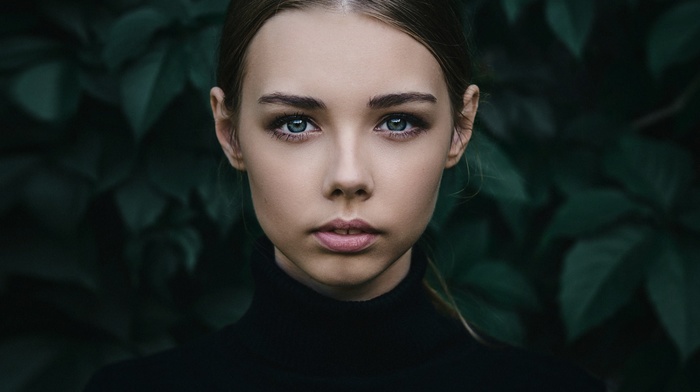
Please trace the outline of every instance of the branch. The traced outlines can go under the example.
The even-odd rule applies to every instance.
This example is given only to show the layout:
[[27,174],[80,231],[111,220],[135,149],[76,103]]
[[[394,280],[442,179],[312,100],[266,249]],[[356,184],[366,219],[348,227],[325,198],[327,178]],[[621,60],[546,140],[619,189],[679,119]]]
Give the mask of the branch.
[[644,129],[666,118],[671,117],[683,110],[692,96],[700,87],[700,74],[698,74],[679,97],[669,105],[660,109],[647,114],[632,122],[632,127],[637,130]]

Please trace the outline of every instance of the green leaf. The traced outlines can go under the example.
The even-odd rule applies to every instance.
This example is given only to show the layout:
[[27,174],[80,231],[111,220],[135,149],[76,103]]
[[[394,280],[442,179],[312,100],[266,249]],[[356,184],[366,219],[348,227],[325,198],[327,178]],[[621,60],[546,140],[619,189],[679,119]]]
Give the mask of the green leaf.
[[500,137],[504,137],[509,134],[510,130],[509,129],[510,125],[508,121],[510,117],[505,111],[504,108],[508,108],[510,105],[501,105],[501,102],[494,102],[486,101],[480,103],[478,114],[479,119],[489,131],[492,135],[496,135]]
[[113,187],[125,181],[133,171],[137,154],[137,149],[131,134],[123,130],[128,127],[121,115],[115,109],[101,116],[105,120],[105,124],[99,128],[102,148],[99,159],[99,180],[97,184],[97,191],[99,192]]
[[69,2],[62,0],[45,0],[40,3],[39,7],[44,15],[48,19],[54,24],[71,33],[84,45],[89,43],[90,39],[90,34],[88,25],[86,22],[86,12],[89,8],[82,4],[74,2]]
[[62,45],[58,42],[48,39],[36,37],[23,36],[4,39],[0,40],[0,70],[9,70],[22,67],[26,67],[40,60],[53,58],[57,55],[61,53]]
[[464,160],[461,160],[456,166],[444,172],[441,181],[435,210],[431,219],[430,224],[434,229],[439,230],[446,224],[451,217],[453,211],[458,202],[465,197],[463,193],[469,178],[469,174],[463,167]]
[[475,264],[462,275],[457,277],[457,282],[480,294],[491,302],[506,309],[515,310],[538,310],[541,306],[534,290],[527,278],[512,266],[503,262],[481,262]]
[[103,55],[106,65],[112,69],[120,67],[124,62],[137,56],[145,51],[156,32],[167,26],[170,22],[168,18],[157,10],[149,7],[143,7],[125,15],[115,22],[111,29],[107,40],[105,44]]
[[648,270],[646,286],[651,300],[662,324],[676,345],[684,360],[688,359],[700,346],[700,281],[700,252],[695,252],[687,256],[683,254],[676,244],[670,238],[664,237],[658,241],[656,260]]
[[94,344],[83,341],[76,340],[74,341],[68,341],[65,348],[40,370],[26,385],[22,392],[46,391],[67,392],[80,390],[84,387],[85,381],[96,371],[94,361],[96,356]]
[[583,149],[561,148],[550,157],[549,167],[552,174],[552,179],[558,190],[564,194],[569,196],[574,195],[587,190],[595,186],[600,176],[598,172],[600,164],[600,156],[592,151]]
[[517,19],[523,8],[533,2],[533,0],[501,0],[501,5],[506,15],[509,22],[512,23]]
[[120,188],[115,194],[116,201],[121,213],[122,218],[129,229],[133,232],[137,232],[153,224],[159,217],[165,209],[167,202],[166,198],[153,190],[148,182],[143,177],[138,177]]
[[624,193],[611,189],[594,189],[574,194],[558,209],[547,230],[545,237],[550,238],[559,236],[574,237],[595,231],[613,223],[623,216],[641,210],[641,206],[631,200]]
[[5,213],[9,209],[14,206],[17,202],[22,200],[24,196],[24,192],[21,186],[28,173],[35,169],[40,163],[40,157],[32,155],[12,155],[6,154],[6,156],[0,157],[0,189],[4,190],[0,194],[0,215]]
[[202,246],[202,241],[198,231],[190,227],[184,227],[182,228],[174,229],[168,233],[168,239],[182,252],[182,265],[187,272],[193,272],[197,264],[198,259]]
[[191,12],[193,6],[191,0],[150,0],[149,2],[163,14],[172,20],[176,20],[181,24],[187,25],[187,24],[192,22],[192,17]]
[[36,167],[40,161],[40,157],[33,155],[15,155],[3,154],[0,158],[0,186],[4,189],[12,182],[23,176]]
[[107,72],[102,69],[88,68],[81,69],[80,77],[81,85],[85,93],[85,94],[107,103],[111,106],[118,106],[120,101],[120,93],[119,80]]
[[221,235],[226,234],[231,227],[240,218],[241,196],[242,190],[240,186],[236,186],[235,178],[222,177],[218,177],[212,174],[210,177],[204,176],[207,180],[201,182],[197,188],[197,190],[203,202],[205,210],[210,219],[217,223],[220,229]]
[[575,339],[590,329],[600,324],[610,317],[627,302],[642,281],[645,261],[638,258],[635,249],[640,246],[647,236],[648,230],[641,227],[622,227],[615,230],[590,239],[579,241],[565,258],[559,299],[569,339]]
[[146,231],[131,240],[128,245],[125,252],[133,283],[138,286],[142,282],[141,278],[145,278],[145,282],[162,298],[171,299],[171,293],[170,280],[176,272],[183,270],[191,274],[195,269],[202,246],[202,242],[198,231],[191,227],[181,226],[177,227]]
[[460,295],[456,299],[459,308],[465,318],[470,325],[477,327],[477,333],[484,331],[483,335],[491,337],[503,342],[516,346],[522,346],[525,336],[525,330],[518,314],[514,311],[504,309],[490,305],[478,299],[474,296],[466,295]]
[[184,150],[160,144],[153,146],[148,155],[147,170],[151,183],[162,191],[184,203],[187,201],[191,191],[215,172],[216,167],[212,159],[192,151]]
[[83,130],[76,140],[72,140],[61,148],[59,149],[58,158],[62,166],[86,177],[93,181],[97,181],[99,174],[99,163],[102,150],[102,147],[99,133],[87,131]]
[[141,139],[147,130],[157,119],[170,102],[183,90],[186,80],[186,70],[180,50],[175,47],[164,46],[157,50],[148,54],[124,72],[122,80],[122,104],[137,139]]
[[682,212],[679,220],[682,224],[688,228],[697,232],[700,232],[700,206],[697,206],[694,210]]
[[473,187],[498,200],[513,202],[525,202],[529,200],[524,181],[519,171],[497,144],[489,139],[483,133],[473,138],[466,153],[469,167],[471,172],[470,181],[474,183]]
[[595,2],[590,0],[547,0],[546,7],[546,14],[547,22],[556,35],[568,48],[576,57],[581,58],[585,44],[593,23]]
[[501,215],[507,224],[512,233],[515,238],[516,242],[522,241],[530,230],[531,228],[530,214],[532,210],[529,205],[521,202],[515,202],[506,200],[504,201],[498,201],[497,205]]
[[80,87],[77,68],[67,62],[57,60],[37,65],[21,73],[15,81],[12,91],[14,100],[28,113],[42,121],[49,122],[64,120],[72,116],[78,108],[80,97]]
[[693,159],[687,151],[668,142],[652,140],[638,137],[626,137],[621,140],[618,150],[613,150],[605,157],[604,168],[607,174],[621,183],[631,192],[659,207],[662,211],[669,212],[682,194],[688,189],[693,178]]
[[42,231],[40,227],[34,227],[32,233],[28,234],[16,233],[10,238],[4,238],[0,244],[0,273],[4,273],[29,277],[55,283],[69,283],[93,291],[97,289],[96,275],[93,269],[96,257],[94,246],[90,237],[81,235],[66,239],[50,235]]
[[663,343],[651,342],[646,342],[626,359],[624,369],[623,377],[625,381],[617,392],[654,392],[666,390],[665,385],[673,372],[677,371],[678,363],[678,357],[672,345],[664,341]]
[[37,336],[21,336],[0,342],[0,381],[4,391],[12,392],[17,391],[22,391],[25,386],[40,373],[42,369],[50,364],[53,359],[57,357],[65,345],[63,343],[47,337]]
[[619,134],[624,132],[631,131],[626,124],[622,124],[600,113],[584,113],[569,123],[561,134],[566,141],[598,148],[603,148],[617,141]]
[[188,58],[190,63],[189,70],[189,79],[196,88],[208,95],[210,89],[215,83],[215,59],[217,47],[218,37],[220,30],[219,26],[210,26],[198,32],[187,41]]
[[557,129],[551,104],[545,99],[538,97],[528,97],[522,99],[520,102],[522,112],[522,116],[518,116],[521,121],[524,116],[528,121],[527,130],[529,135],[545,138],[551,137],[555,134]]
[[193,17],[218,16],[223,17],[226,11],[227,6],[230,2],[227,0],[202,0],[190,4],[191,14],[192,12]]
[[490,224],[486,219],[474,220],[456,219],[452,221],[437,234],[438,244],[432,250],[435,254],[434,262],[435,261],[446,279],[458,279],[457,277],[461,275],[466,275],[471,266],[485,258],[490,244],[489,237]]
[[700,45],[697,44],[700,39],[700,2],[694,1],[688,1],[681,4],[676,5],[660,17],[653,26],[649,39],[647,57],[650,70],[654,75],[658,76],[671,65],[682,63],[700,54]]
[[48,228],[56,232],[65,233],[74,231],[83,219],[92,194],[89,184],[82,178],[50,168],[44,168],[35,172],[32,176],[28,178],[24,189],[25,193],[24,203],[34,216]]

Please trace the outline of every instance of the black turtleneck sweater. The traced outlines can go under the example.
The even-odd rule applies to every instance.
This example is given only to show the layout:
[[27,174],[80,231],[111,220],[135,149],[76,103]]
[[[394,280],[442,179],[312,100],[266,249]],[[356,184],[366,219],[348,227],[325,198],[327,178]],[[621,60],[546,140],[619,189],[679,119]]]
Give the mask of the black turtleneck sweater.
[[436,311],[422,284],[427,263],[420,251],[414,251],[408,276],[390,292],[368,301],[338,301],[319,294],[289,277],[276,265],[272,244],[266,240],[259,242],[252,263],[255,290],[251,306],[240,321],[199,342],[151,356],[119,363],[100,370],[91,380],[84,392],[111,391],[213,392],[224,391],[531,391],[604,391],[604,385],[579,369],[547,357],[520,350],[489,347],[475,341],[458,321]]

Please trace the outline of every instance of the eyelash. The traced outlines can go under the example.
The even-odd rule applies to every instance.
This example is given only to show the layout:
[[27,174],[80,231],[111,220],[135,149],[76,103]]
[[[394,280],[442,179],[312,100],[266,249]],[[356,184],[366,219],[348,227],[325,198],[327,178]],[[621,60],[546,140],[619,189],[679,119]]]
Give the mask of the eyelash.
[[[415,115],[404,113],[392,113],[383,117],[380,123],[373,130],[384,133],[390,138],[400,140],[409,139],[428,130],[429,124],[421,118]],[[319,128],[307,115],[298,112],[293,114],[289,114],[285,113],[273,119],[266,129],[275,139],[291,142],[300,142],[309,138],[311,131],[301,132],[297,134],[285,132],[281,132],[279,129],[294,120],[304,120],[314,127]],[[391,119],[400,118],[413,126],[404,131],[389,131],[381,130],[380,127],[385,124]]]
[[[380,123],[375,129],[377,131],[386,133],[388,137],[399,140],[408,139],[418,135],[419,134],[426,131],[429,127],[428,123],[420,117],[411,114],[403,113],[392,113],[385,116]],[[378,129],[381,125],[383,125],[391,119],[395,119],[396,118],[402,119],[413,126],[404,131],[385,131]]]
[[278,130],[293,120],[304,120],[314,127],[319,128],[310,118],[302,113],[289,114],[285,113],[272,120],[267,129],[271,136],[279,140],[291,142],[298,142],[306,140],[309,136],[310,131],[295,134],[293,133],[282,132]]

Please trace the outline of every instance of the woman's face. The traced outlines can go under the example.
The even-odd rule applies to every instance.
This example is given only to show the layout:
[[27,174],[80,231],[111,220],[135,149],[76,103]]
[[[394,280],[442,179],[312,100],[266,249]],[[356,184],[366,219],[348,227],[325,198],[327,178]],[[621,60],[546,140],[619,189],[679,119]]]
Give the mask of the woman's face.
[[[319,292],[338,299],[359,300],[372,298],[390,290],[406,275],[410,265],[411,248],[425,229],[433,212],[443,169],[458,162],[472,129],[454,123],[446,85],[439,64],[426,48],[408,35],[384,23],[363,15],[312,9],[282,12],[266,22],[249,45],[239,111],[232,124],[222,105],[223,92],[217,88],[212,89],[212,106],[215,116],[219,141],[234,167],[247,171],[256,215],[263,230],[275,246],[276,259],[281,268],[294,278]],[[465,114],[474,118],[478,90],[474,87],[467,91]],[[452,143],[456,128],[463,140]],[[231,144],[230,129],[235,132],[237,142]]]

